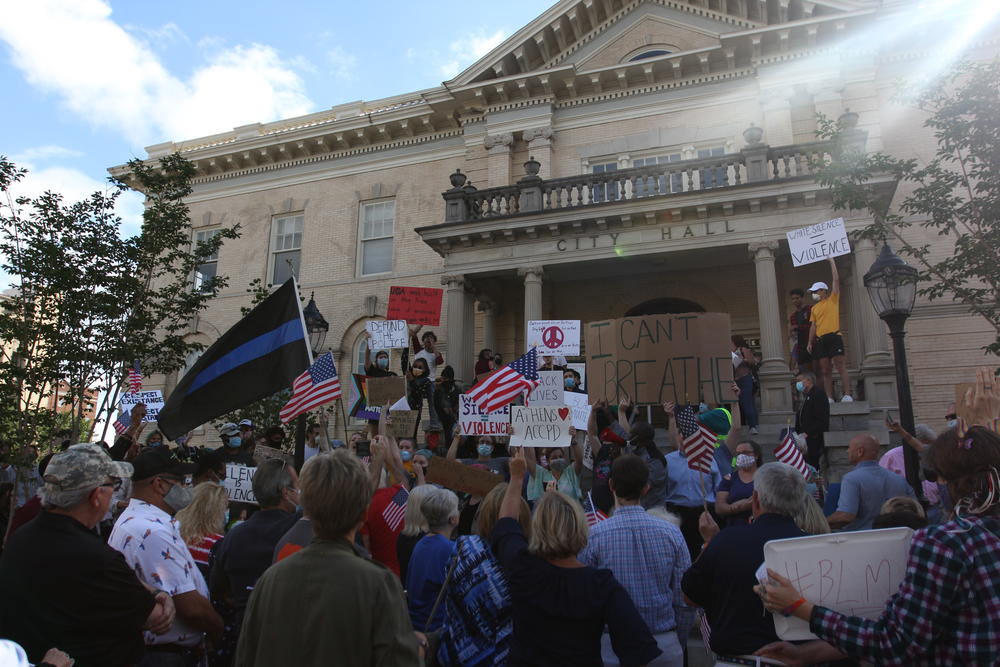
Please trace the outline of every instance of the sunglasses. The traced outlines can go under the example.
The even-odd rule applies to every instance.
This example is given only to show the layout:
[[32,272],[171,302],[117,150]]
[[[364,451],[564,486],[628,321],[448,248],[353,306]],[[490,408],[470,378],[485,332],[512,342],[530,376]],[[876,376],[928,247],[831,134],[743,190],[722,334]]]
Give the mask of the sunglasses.
[[112,482],[105,483],[100,485],[100,487],[104,487],[111,488],[115,491],[119,491],[122,487],[123,481],[121,478],[112,478]]

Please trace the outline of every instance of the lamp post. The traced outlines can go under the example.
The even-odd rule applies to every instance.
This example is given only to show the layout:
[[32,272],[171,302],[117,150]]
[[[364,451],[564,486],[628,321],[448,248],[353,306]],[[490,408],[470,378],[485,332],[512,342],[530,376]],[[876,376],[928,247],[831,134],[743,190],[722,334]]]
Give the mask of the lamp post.
[[[322,350],[329,330],[329,325],[319,310],[314,299],[314,293],[311,293],[309,302],[303,310],[303,316],[313,357],[317,356]],[[306,414],[301,414],[297,419],[295,440],[294,463],[297,470],[301,470],[304,461],[306,429]]]
[[[915,429],[904,338],[905,334],[905,322],[912,312],[916,296],[918,272],[892,251],[886,241],[875,262],[864,276],[863,281],[878,315],[888,325],[893,347],[900,424],[912,435]],[[918,498],[922,498],[918,453],[904,442],[904,458],[906,478]]]

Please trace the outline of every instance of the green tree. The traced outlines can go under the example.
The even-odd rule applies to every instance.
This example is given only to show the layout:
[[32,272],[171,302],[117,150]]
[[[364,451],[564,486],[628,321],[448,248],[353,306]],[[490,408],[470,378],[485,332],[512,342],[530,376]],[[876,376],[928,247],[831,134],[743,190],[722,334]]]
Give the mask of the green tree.
[[[871,153],[845,149],[813,165],[818,182],[830,189],[836,210],[867,210],[875,222],[859,233],[860,238],[888,239],[899,252],[912,258],[920,279],[919,294],[934,300],[956,300],[989,323],[996,333],[995,341],[984,348],[986,353],[1000,356],[1000,262],[996,261],[1000,250],[1000,60],[987,63],[962,63],[932,80],[902,84],[895,101],[915,107],[928,114],[924,125],[932,131],[938,145],[934,157],[924,163],[916,159],[901,159],[883,152]],[[889,175],[908,192],[895,208],[872,184],[873,180]],[[847,128],[821,116],[819,136],[842,146]],[[922,228],[937,238],[928,242],[929,233],[913,234],[912,227]]]

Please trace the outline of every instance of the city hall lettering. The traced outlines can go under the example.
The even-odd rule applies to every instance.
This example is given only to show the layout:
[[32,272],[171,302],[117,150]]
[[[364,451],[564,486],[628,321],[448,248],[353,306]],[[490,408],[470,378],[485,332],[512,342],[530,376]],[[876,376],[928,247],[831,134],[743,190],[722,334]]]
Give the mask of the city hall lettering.
[[[660,235],[663,241],[709,236],[734,232],[734,228],[729,220],[709,221],[687,225],[676,225],[660,227]],[[588,235],[567,239],[561,239],[556,242],[556,248],[559,252],[570,250],[586,250],[606,247],[613,248],[618,246],[618,240],[622,232],[610,232],[598,234]]]

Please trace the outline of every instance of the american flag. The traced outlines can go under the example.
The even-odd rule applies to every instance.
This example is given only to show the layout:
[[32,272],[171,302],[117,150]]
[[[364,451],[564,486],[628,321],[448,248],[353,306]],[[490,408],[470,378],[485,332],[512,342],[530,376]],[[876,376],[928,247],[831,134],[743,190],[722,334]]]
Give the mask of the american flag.
[[531,350],[500,370],[485,378],[473,387],[468,394],[469,398],[476,403],[484,413],[490,413],[502,408],[513,401],[524,390],[530,391],[539,385],[539,377],[537,369],[537,356],[535,348]]
[[684,439],[684,448],[689,468],[702,473],[710,473],[716,442],[716,434],[702,424],[698,423],[696,430]]
[[120,405],[118,417],[113,424],[113,428],[118,435],[121,435],[126,432],[131,424],[131,420],[130,413],[123,410]]
[[674,411],[677,422],[678,430],[683,438],[687,438],[698,429],[698,425],[693,406],[689,405],[681,406],[675,404]]
[[788,429],[785,437],[774,452],[775,457],[779,462],[787,464],[798,470],[807,480],[810,476],[810,471],[801,452],[796,445],[792,430]]
[[608,517],[595,506],[590,492],[588,492],[584,505],[585,516],[589,528],[599,522],[607,519]]
[[293,393],[291,397],[279,413],[280,420],[284,423],[310,410],[337,399],[342,395],[340,382],[335,367],[332,353],[328,352],[320,357],[305,371],[294,380],[292,387]]
[[128,371],[127,382],[130,393],[138,393],[142,388],[143,376],[141,370],[139,360],[134,360],[133,365]]
[[382,513],[382,515],[391,532],[396,532],[402,523],[405,515],[408,496],[408,492],[404,487],[400,486],[398,491],[392,497]]

